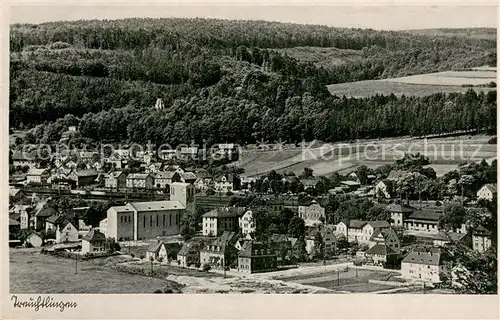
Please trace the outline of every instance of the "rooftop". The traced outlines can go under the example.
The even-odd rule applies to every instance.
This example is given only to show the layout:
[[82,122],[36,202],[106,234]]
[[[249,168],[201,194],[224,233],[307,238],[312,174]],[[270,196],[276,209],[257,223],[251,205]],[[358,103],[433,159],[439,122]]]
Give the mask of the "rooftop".
[[41,175],[48,172],[47,171],[46,169],[39,169],[33,168],[32,170],[31,168],[27,174],[27,175],[36,176]]
[[366,254],[383,255],[387,255],[396,254],[398,253],[388,246],[384,244],[376,244],[369,249],[364,253]]
[[104,234],[98,230],[94,229],[92,229],[86,234],[82,237],[82,240],[91,241],[102,241],[106,240],[106,238]]
[[129,203],[128,205],[132,206],[135,210],[143,212],[146,211],[153,211],[172,210],[185,209],[185,208],[179,201],[175,200],[170,200],[166,201],[159,201],[143,202],[139,202]]
[[434,211],[428,210],[423,210],[421,211],[416,211],[411,214],[408,218],[408,219],[419,220],[433,221],[437,222],[442,215],[442,213],[438,213]]
[[151,175],[147,173],[132,173],[134,174],[129,174],[127,177],[127,179],[145,179],[149,176]]
[[223,207],[221,208],[217,208],[210,211],[204,214],[203,217],[208,218],[217,218],[234,217],[238,217],[242,215],[246,212],[246,208],[244,207]]
[[402,213],[411,213],[417,210],[416,208],[409,206],[398,204],[393,203],[393,204],[388,205],[387,210],[391,212]]
[[411,252],[403,258],[402,263],[407,263],[438,266],[440,265],[440,260],[441,256],[440,252],[434,252],[430,250],[428,251],[424,251],[416,250],[412,252]]

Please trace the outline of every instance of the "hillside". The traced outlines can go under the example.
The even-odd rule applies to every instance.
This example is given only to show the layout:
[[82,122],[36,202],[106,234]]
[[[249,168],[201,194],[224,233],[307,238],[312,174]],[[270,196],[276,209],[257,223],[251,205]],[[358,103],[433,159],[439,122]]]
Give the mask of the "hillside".
[[[496,63],[496,41],[490,39],[412,34],[405,32],[392,32],[258,21],[231,21],[211,19],[124,19],[126,20],[58,22],[35,25],[13,25],[11,29],[10,102],[10,127],[17,129],[31,129],[24,139],[29,142],[54,143],[69,126],[79,124],[81,135],[74,138],[77,143],[107,140],[175,145],[180,143],[233,141],[242,145],[260,140],[297,142],[315,140],[334,141],[350,139],[426,134],[492,127],[496,126],[496,92],[443,95],[439,93],[429,97],[389,97],[371,96],[366,99],[340,99],[329,95],[326,85],[358,81],[384,79],[440,71],[459,70]],[[158,97],[165,103],[165,110],[154,110],[153,106]],[[433,115],[444,112],[446,116],[436,119]]]
[[476,162],[486,159],[491,162],[497,155],[495,144],[488,144],[489,136],[478,135],[480,136],[463,136],[431,139],[427,140],[410,138],[362,141],[355,143],[326,144],[322,146],[305,149],[295,148],[263,151],[247,150],[240,151],[240,159],[234,165],[243,168],[246,176],[260,176],[274,170],[279,173],[293,172],[298,175],[302,173],[305,168],[312,168],[316,176],[328,176],[335,172],[342,174],[348,174],[359,166],[364,165],[370,168],[374,168],[393,163],[407,153],[419,153],[428,157],[430,161],[430,165],[439,176],[451,170],[457,169],[459,165],[468,162]]
[[497,30],[494,28],[443,28],[439,29],[431,29],[409,30],[407,32],[415,35],[436,36],[461,37],[465,37],[482,39],[495,40],[497,36]]

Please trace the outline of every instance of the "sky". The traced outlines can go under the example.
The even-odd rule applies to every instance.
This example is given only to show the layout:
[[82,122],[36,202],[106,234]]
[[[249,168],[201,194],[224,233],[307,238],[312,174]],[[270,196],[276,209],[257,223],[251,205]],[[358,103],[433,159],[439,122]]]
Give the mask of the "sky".
[[52,1],[50,5],[27,3],[10,6],[10,23],[38,23],[52,21],[90,19],[118,19],[132,17],[199,17],[244,20],[262,20],[299,23],[304,24],[317,24],[340,27],[370,28],[388,30],[422,29],[433,28],[488,27],[497,28],[497,2],[491,0],[478,2],[442,1],[421,0],[417,1],[395,0],[391,1],[383,0],[340,2],[324,2],[313,4],[288,0],[286,4],[281,1],[274,2],[270,5],[264,2],[253,3],[237,1],[230,4],[209,2],[189,3],[185,1],[178,1],[174,3],[156,2],[137,4],[137,2],[115,3],[111,6],[109,1],[105,4],[95,2],[81,1],[79,5]]

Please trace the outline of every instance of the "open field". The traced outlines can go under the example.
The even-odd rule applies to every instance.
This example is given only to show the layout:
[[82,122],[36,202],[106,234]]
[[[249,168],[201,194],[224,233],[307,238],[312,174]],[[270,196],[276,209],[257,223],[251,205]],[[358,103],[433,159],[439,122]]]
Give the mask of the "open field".
[[75,275],[75,260],[47,255],[39,253],[40,249],[10,249],[10,293],[64,293],[68,294],[85,293],[153,293],[158,290],[164,291],[171,290],[175,292],[190,293],[282,293],[286,294],[307,293],[331,293],[333,291],[323,288],[296,283],[289,283],[264,277],[234,273],[225,278],[221,274],[213,272],[207,273],[192,269],[187,269],[171,266],[154,264],[154,270],[161,270],[162,278],[154,278],[116,270],[116,263],[121,270],[144,269],[150,270],[150,263],[146,261],[133,261],[125,256],[116,256],[103,259],[96,259],[89,261],[78,261],[78,273]]
[[362,293],[360,292],[372,292],[397,288],[394,286],[379,284],[369,283],[369,280],[394,281],[398,281],[394,278],[400,274],[396,272],[380,271],[361,269],[356,270],[356,269],[352,267],[347,270],[349,271],[342,270],[338,273],[335,271],[331,271],[327,273],[323,272],[319,272],[315,274],[311,274],[279,278],[284,281],[310,285],[337,291]]
[[440,175],[457,168],[459,164],[485,159],[491,162],[496,156],[496,145],[487,143],[491,136],[483,135],[471,136],[449,137],[428,139],[404,138],[361,141],[357,143],[345,143],[325,144],[320,147],[307,148],[303,150],[300,148],[264,151],[254,150],[243,150],[240,154],[239,160],[233,164],[244,168],[246,176],[259,176],[273,170],[282,173],[291,171],[297,174],[301,173],[306,166],[312,169],[316,175],[329,175],[335,172],[347,174],[361,164],[373,168],[392,163],[404,156],[404,152],[413,153],[420,153],[428,156],[431,162],[430,166]]
[[478,87],[482,85],[486,85],[491,82],[496,82],[496,71],[478,69],[480,70],[462,71],[449,71],[417,75],[379,80],[369,80],[329,85],[328,89],[332,95],[352,97],[369,97],[377,94],[388,95],[392,93],[397,96],[405,95],[408,96],[425,96],[437,93],[465,92],[471,88],[479,92],[484,92],[492,90],[496,90],[496,88]]
[[78,261],[78,273],[75,275],[75,260],[40,254],[38,250],[11,249],[9,253],[10,259],[10,293],[17,293],[111,293],[152,293],[158,290],[166,290],[175,288],[179,285],[173,281],[119,272],[107,267],[97,265],[88,261]]

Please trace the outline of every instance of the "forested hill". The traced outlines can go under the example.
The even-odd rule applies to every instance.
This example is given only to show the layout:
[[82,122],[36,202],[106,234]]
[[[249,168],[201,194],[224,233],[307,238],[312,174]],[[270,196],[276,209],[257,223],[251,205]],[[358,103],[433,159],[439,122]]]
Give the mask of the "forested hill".
[[[456,70],[485,65],[496,65],[496,39],[455,35],[433,35],[257,21],[233,21],[209,19],[124,19],[126,20],[61,22],[11,26],[10,125],[15,128],[33,128],[28,140],[57,141],[69,124],[79,123],[82,135],[79,141],[103,139],[179,143],[205,139],[209,142],[232,141],[242,143],[279,139],[294,141],[318,139],[329,141],[347,139],[433,133],[496,126],[496,92],[441,95],[423,98],[403,97],[373,97],[369,99],[348,99],[329,96],[326,84],[376,79],[446,70]],[[323,62],[321,54],[312,58],[307,55],[322,47],[332,62]],[[153,107],[157,97],[164,101],[166,109],[157,111]],[[443,117],[435,118],[437,113],[446,113]]]

